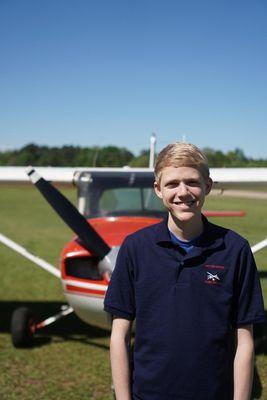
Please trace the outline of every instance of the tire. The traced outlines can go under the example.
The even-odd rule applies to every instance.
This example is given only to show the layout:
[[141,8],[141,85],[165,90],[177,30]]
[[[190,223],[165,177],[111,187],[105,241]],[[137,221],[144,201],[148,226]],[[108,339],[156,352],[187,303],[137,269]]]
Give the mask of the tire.
[[32,311],[26,307],[20,307],[14,311],[12,316],[11,323],[11,332],[12,342],[14,347],[21,348],[30,347],[33,345],[34,337],[35,326],[34,317]]

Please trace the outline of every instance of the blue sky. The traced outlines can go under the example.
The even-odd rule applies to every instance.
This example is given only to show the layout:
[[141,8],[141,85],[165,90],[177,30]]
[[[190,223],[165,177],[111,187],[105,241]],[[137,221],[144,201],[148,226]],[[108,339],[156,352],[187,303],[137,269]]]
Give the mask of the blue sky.
[[53,146],[67,144],[86,146],[113,144],[126,147],[137,154],[140,150],[148,147],[151,132],[157,133],[157,150],[170,142],[181,140],[184,134],[187,140],[201,147],[210,147],[224,151],[239,147],[250,157],[267,159],[267,0],[219,1],[209,0],[165,1],[91,0],[0,0],[0,149],[19,148],[31,142]]

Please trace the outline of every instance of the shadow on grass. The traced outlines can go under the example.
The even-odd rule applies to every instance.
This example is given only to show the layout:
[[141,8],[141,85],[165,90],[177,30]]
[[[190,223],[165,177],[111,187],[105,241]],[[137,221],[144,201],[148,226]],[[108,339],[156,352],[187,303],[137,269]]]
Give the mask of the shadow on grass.
[[[52,340],[52,335],[54,343],[55,342],[69,341],[83,343],[86,345],[91,345],[103,349],[108,350],[109,346],[99,343],[94,342],[92,339],[103,338],[109,337],[110,333],[107,331],[87,324],[82,321],[73,313],[51,325],[39,331],[34,341],[34,347],[39,347],[49,344]],[[23,306],[30,308],[38,318],[40,321],[57,313],[65,303],[59,302],[52,302],[48,301],[40,302],[32,302],[4,301],[0,301],[0,310],[1,320],[0,331],[6,333],[10,333],[10,324],[13,311],[17,308]],[[263,325],[257,325],[254,329],[254,336],[256,348],[256,354],[262,354],[267,355],[267,324]],[[254,373],[254,379],[252,395],[252,399],[261,399],[263,388],[256,366],[255,368]],[[266,316],[266,322],[267,320],[267,312],[265,312]]]
[[258,271],[259,277],[262,279],[266,279],[267,277],[267,271]]
[[[109,347],[103,344],[95,343],[89,339],[106,338],[111,334],[106,330],[89,325],[80,320],[74,313],[73,313],[57,321],[53,324],[37,331],[34,343],[34,347],[42,346],[50,343],[52,339],[52,336],[57,337],[55,341],[77,341],[105,349],[109,349]],[[6,333],[10,333],[10,326],[12,315],[15,309],[19,307],[26,307],[33,311],[36,318],[37,322],[41,321],[58,313],[63,305],[67,303],[46,301],[0,301],[0,310],[1,320],[0,331]]]

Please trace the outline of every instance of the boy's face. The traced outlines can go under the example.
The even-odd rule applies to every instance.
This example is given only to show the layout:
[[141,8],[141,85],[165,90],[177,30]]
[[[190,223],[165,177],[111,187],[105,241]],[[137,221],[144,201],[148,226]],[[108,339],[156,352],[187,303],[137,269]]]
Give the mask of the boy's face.
[[162,199],[163,203],[169,212],[181,222],[185,222],[191,220],[196,216],[200,216],[202,207],[204,203],[205,197],[210,191],[212,186],[212,181],[210,178],[205,180],[201,173],[197,169],[190,167],[176,167],[171,166],[163,168],[160,183],[155,182],[154,185],[155,191],[158,197]]

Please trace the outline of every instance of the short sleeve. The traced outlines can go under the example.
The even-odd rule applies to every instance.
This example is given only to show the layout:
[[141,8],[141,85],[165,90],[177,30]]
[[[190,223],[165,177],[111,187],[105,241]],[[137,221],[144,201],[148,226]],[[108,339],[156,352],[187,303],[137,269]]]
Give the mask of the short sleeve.
[[118,254],[115,267],[113,272],[111,278],[106,294],[104,301],[104,310],[112,315],[131,320],[135,320],[135,298],[134,287],[133,270],[132,263],[130,259],[128,252],[127,240],[122,245]]
[[233,325],[236,327],[240,327],[245,325],[263,323],[265,322],[265,317],[263,299],[259,277],[254,258],[248,243],[242,248],[240,256],[240,262],[235,283],[235,297],[233,315]]

